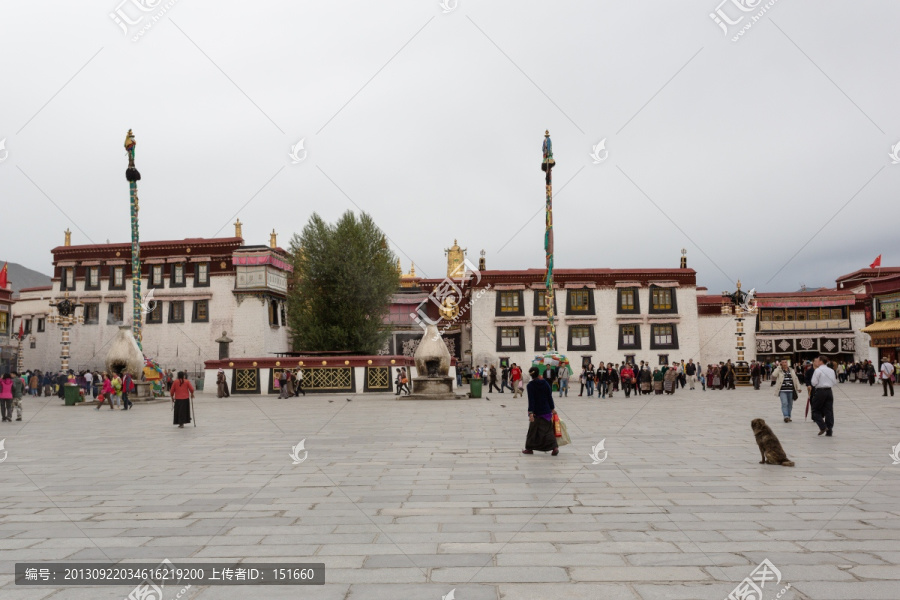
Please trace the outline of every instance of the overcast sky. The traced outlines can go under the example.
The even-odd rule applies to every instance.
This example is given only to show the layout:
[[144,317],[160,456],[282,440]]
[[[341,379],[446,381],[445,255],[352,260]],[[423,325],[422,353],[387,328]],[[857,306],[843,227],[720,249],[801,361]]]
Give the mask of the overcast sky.
[[[73,244],[130,240],[124,137],[130,127],[136,132],[143,240],[232,235],[235,216],[241,218],[246,243],[266,243],[273,227],[284,247],[315,210],[330,221],[349,209],[371,212],[406,269],[415,260],[418,275],[443,277],[444,251],[456,237],[474,260],[484,248],[489,269],[543,268],[543,176],[539,169],[544,129],[550,129],[554,146],[556,268],[677,268],[682,247],[701,284],[718,293],[738,279],[763,291],[795,290],[800,285],[833,285],[835,277],[868,265],[880,253],[886,265],[900,265],[897,204],[900,171],[888,155],[899,141],[900,4],[888,0],[855,2],[779,0],[769,9],[756,0],[729,0],[717,7],[733,24],[726,35],[710,16],[719,0],[572,1],[445,0],[446,13],[437,0],[361,2],[148,0],[20,1],[0,1],[0,141],[0,199],[3,209],[0,257],[49,274],[52,247],[63,243],[63,229],[73,229]],[[608,157],[597,165],[591,157],[592,147],[604,139]],[[305,142],[296,165],[288,154],[301,138]],[[735,43],[738,30],[766,10]],[[119,26],[110,15],[137,23]]]

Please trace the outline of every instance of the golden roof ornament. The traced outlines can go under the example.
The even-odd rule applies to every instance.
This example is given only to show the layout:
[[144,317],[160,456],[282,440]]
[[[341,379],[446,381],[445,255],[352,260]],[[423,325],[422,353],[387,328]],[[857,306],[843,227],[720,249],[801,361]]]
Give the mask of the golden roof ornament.
[[65,235],[64,246],[71,246],[71,233],[70,229],[67,228],[64,233]]
[[235,230],[235,237],[243,239],[242,232],[242,222],[238,218],[234,224]]
[[275,231],[275,229],[273,229],[270,235],[270,247],[273,248],[277,248],[277,235]]
[[445,254],[447,257],[447,277],[451,279],[462,275],[461,271],[464,267],[465,254],[468,249],[462,249],[458,244],[457,239],[454,239],[454,243],[452,247],[444,250]]

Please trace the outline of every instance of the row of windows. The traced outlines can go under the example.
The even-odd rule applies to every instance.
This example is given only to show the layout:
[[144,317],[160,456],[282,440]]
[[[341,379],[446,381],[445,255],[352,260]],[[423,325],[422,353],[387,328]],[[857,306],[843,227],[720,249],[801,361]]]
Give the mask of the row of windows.
[[759,314],[760,316],[760,321],[806,321],[836,319],[847,319],[846,315],[845,308],[824,308],[802,309],[779,309],[761,309]]
[[[566,315],[595,315],[594,297],[591,289],[566,290]],[[496,316],[525,316],[523,302],[524,290],[504,290],[497,293]],[[650,313],[677,313],[676,294],[674,289],[650,286]],[[617,314],[640,314],[639,294],[637,288],[619,288],[617,292]],[[535,290],[533,315],[541,315],[546,313],[546,306],[547,294],[545,290]],[[556,314],[556,306],[553,313]]]
[[[209,300],[193,300],[191,322],[209,322]],[[173,323],[185,322],[185,301],[169,301],[168,306],[168,322]],[[108,303],[106,324],[120,324],[124,322],[124,303]],[[100,303],[84,303],[84,324],[99,324],[100,318]],[[152,309],[144,316],[144,322],[150,324],[163,323],[163,302],[156,302]]]
[[[497,351],[525,351],[524,326],[502,326],[497,328]],[[568,335],[567,350],[596,350],[595,334],[593,325],[575,325],[568,327]],[[677,328],[675,324],[656,324],[651,326],[650,349],[678,349]],[[618,332],[618,348],[625,350],[641,350],[641,344],[640,325],[620,325]],[[547,326],[537,326],[535,330],[534,351],[545,351],[547,346]],[[561,331],[557,330],[557,336]]]
[[[24,335],[28,335],[32,333],[33,328],[33,324],[36,320],[36,332],[41,333],[45,331],[46,327],[46,319],[43,317],[39,317],[36,319],[24,319],[23,324],[23,329]],[[1,327],[0,331],[2,331]]]
[[[182,263],[173,263],[168,273],[169,287],[186,287],[186,265]],[[113,266],[108,269],[108,290],[120,290],[125,289],[125,268],[121,266]],[[97,266],[85,267],[84,290],[101,290],[101,268]],[[209,263],[194,263],[193,280],[194,287],[209,287]],[[153,288],[164,288],[166,276],[165,265],[150,265],[148,287]],[[67,291],[76,291],[75,272],[74,267],[66,267],[61,269],[60,290]]]

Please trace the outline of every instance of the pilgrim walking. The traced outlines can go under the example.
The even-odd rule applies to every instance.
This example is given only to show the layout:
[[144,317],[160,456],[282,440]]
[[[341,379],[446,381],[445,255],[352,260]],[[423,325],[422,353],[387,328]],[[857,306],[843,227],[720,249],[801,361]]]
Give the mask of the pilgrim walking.
[[179,371],[177,378],[173,382],[170,391],[173,404],[173,424],[178,425],[179,428],[183,428],[185,423],[191,423],[191,408],[194,395],[194,388],[190,381],[186,379],[184,371]]
[[545,452],[550,451],[553,456],[558,455],[559,451],[553,423],[553,417],[556,413],[552,391],[549,383],[541,377],[538,367],[533,367],[528,371],[532,379],[527,385],[529,425],[525,447],[522,451],[523,454],[533,454],[535,450]]

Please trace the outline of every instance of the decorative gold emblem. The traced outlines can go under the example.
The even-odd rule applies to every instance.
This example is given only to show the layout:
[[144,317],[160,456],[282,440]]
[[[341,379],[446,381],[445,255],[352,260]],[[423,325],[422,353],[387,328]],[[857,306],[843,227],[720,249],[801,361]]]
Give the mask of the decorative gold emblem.
[[452,320],[457,317],[460,311],[458,303],[453,298],[449,297],[445,297],[439,310],[441,317],[446,320]]

